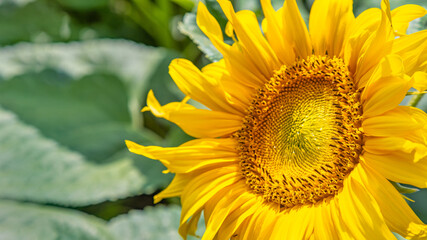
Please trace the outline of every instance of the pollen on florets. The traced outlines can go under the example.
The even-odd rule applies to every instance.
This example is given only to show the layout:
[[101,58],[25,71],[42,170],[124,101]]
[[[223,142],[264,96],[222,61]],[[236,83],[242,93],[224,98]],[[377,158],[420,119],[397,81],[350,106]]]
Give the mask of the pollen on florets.
[[293,66],[282,66],[266,84],[259,89],[248,110],[241,129],[233,136],[238,142],[238,150],[241,161],[241,170],[249,187],[256,193],[263,195],[265,201],[274,202],[285,208],[316,202],[336,194],[341,189],[345,177],[350,173],[357,163],[362,149],[361,114],[360,93],[357,89],[344,62],[338,58],[330,58],[326,56],[311,56],[306,59],[297,61]]

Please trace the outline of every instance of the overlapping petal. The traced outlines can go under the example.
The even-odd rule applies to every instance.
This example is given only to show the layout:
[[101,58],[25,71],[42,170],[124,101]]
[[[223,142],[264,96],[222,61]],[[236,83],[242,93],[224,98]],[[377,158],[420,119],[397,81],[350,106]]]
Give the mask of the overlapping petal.
[[[148,107],[144,108],[143,111],[148,110],[158,117],[164,118],[176,124],[180,127],[187,133],[192,136],[199,138],[212,138],[216,137],[227,136],[238,130],[241,126],[241,122],[242,120],[240,116],[228,113],[203,109],[198,109],[188,104],[181,102],[176,102],[170,103],[162,107],[155,98],[153,93],[149,92],[147,99],[147,103]],[[213,129],[212,126],[218,126]]]
[[343,56],[343,46],[349,36],[349,32],[354,21],[353,8],[353,0],[347,0],[337,1],[331,0],[320,0],[313,3],[310,14],[309,28],[315,54],[325,55],[326,53],[331,56]]
[[427,130],[426,126],[427,120],[427,114],[419,109],[407,106],[399,106],[383,114],[364,120],[362,126],[364,131],[367,136],[387,137],[396,136],[403,137],[415,134],[415,131],[420,132],[424,132],[424,134],[427,134]]
[[407,4],[399,7],[391,11],[391,15],[392,19],[393,27],[396,35],[401,36],[407,35],[406,34],[406,32],[409,26],[409,23],[415,19],[422,17],[427,14],[427,10],[422,7],[418,5],[411,4]]
[[[379,205],[371,193],[366,188],[362,180],[363,166],[357,165],[346,181],[344,181],[343,191],[334,199],[339,207],[341,217],[346,228],[349,232],[351,237],[355,239],[394,239],[393,235],[386,224]],[[340,232],[343,238],[347,233]]]
[[406,94],[413,84],[413,80],[404,77],[404,69],[402,59],[397,55],[389,55],[382,60],[373,70],[368,80],[365,81],[363,77],[359,83],[359,87],[364,87],[361,97],[361,100],[363,104],[363,117],[366,118],[379,115],[392,109],[398,106],[398,104],[402,101]]
[[427,30],[423,30],[409,35],[398,38],[393,42],[392,53],[400,55],[403,61],[405,68],[405,73],[411,77],[417,71],[423,72],[427,72]]
[[[354,72],[354,78],[356,82],[365,75],[370,73],[373,69],[381,60],[384,57],[390,53],[394,38],[393,29],[392,30],[390,7],[388,1],[383,1],[381,11],[374,9],[366,11],[359,15],[355,20],[350,31],[349,39],[345,46],[344,54],[344,58],[349,65],[350,71]],[[377,21],[379,13],[381,17],[379,22],[378,19]]]
[[244,113],[250,104],[252,100],[253,94],[253,89],[237,82],[231,77],[229,72],[226,67],[224,59],[221,59],[220,61],[209,64],[202,68],[202,72],[207,76],[220,81],[224,95],[226,101],[235,108],[238,109],[239,113]]
[[244,85],[257,88],[272,76],[274,70],[280,67],[279,61],[276,55],[259,29],[258,24],[254,15],[246,11],[236,14],[229,1],[224,0],[219,2],[240,40],[232,46],[224,44],[222,34],[219,30],[219,25],[203,4],[199,2],[197,21],[200,28],[207,36],[218,50],[223,54],[226,65],[230,67],[230,72],[233,77]]
[[315,211],[313,211],[311,206],[304,205],[304,206],[293,208],[286,212],[278,215],[274,227],[272,231],[271,239],[277,240],[282,239],[310,239],[313,233],[314,229],[314,222],[315,217],[314,215]]
[[427,90],[427,73],[425,72],[417,71],[412,75],[413,85],[413,89],[414,87],[417,91],[422,92],[426,90]]
[[273,231],[274,224],[276,221],[278,215],[277,211],[270,206],[265,204],[263,204],[255,210],[248,222],[247,227],[243,234],[242,240],[254,239],[258,239],[263,237],[269,239]]
[[182,205],[181,224],[185,223],[188,219],[198,211],[203,208],[206,203],[213,197],[219,194],[223,194],[233,189],[233,187],[237,182],[241,181],[242,176],[238,171],[238,166],[229,166],[210,170],[202,173],[197,176],[191,180],[185,188],[183,192],[181,197],[182,201]]
[[296,0],[288,0],[284,2],[282,14],[283,26],[283,33],[287,39],[288,43],[295,50],[296,56],[303,59],[312,54],[312,48],[311,39],[309,34],[305,23],[301,15],[297,5]]
[[229,191],[219,199],[219,201],[215,203],[215,207],[209,217],[208,227],[205,234],[202,239],[218,239],[230,239],[235,234],[237,230],[247,218],[249,218],[261,204],[259,200],[255,198],[252,194],[247,191],[245,182],[241,181],[234,186],[233,190]]
[[171,172],[178,173],[186,173],[205,167],[220,167],[238,163],[237,160],[238,157],[235,151],[235,141],[226,137],[225,139],[198,139],[190,141],[178,147],[172,147],[166,148],[155,146],[143,146],[126,140],[127,147],[131,152],[145,156],[149,158],[160,160]]
[[261,32],[256,16],[253,12],[246,10],[241,11],[236,14],[230,1],[228,0],[217,0],[223,10],[224,13],[230,22],[238,39],[238,43],[245,55],[255,63],[255,68],[268,79],[272,74],[272,70],[278,69],[281,65],[278,60],[276,55]]
[[185,59],[174,59],[169,66],[169,73],[182,92],[193,99],[203,104],[212,110],[225,112],[235,114],[239,114],[241,115],[244,110],[241,105],[236,105],[228,101],[224,88],[221,83],[220,79],[211,77],[207,74],[203,74],[193,63]]
[[415,214],[395,188],[382,176],[375,169],[370,166],[368,162],[364,165],[360,175],[363,183],[379,205],[383,216],[390,230],[399,234],[408,239],[423,239],[427,238],[427,226],[423,224],[421,220]]
[[427,160],[425,157],[417,162],[413,162],[415,157],[413,153],[411,154],[401,151],[390,151],[386,153],[383,152],[379,153],[375,153],[367,152],[363,155],[367,165],[371,166],[373,168],[386,178],[396,182],[408,184],[422,188],[427,188],[427,178],[426,174],[427,168]]
[[284,64],[291,65],[296,57],[296,53],[290,44],[286,34],[284,32],[283,14],[282,13],[283,9],[276,11],[273,8],[270,0],[261,0],[261,4],[264,14],[265,18],[262,23],[262,27],[265,35],[272,48],[283,65]]

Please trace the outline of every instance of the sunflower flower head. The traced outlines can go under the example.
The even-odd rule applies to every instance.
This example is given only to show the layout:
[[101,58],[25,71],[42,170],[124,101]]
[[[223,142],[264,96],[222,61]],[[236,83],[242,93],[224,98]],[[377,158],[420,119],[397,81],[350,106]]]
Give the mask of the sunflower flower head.
[[[389,180],[422,188],[427,187],[427,114],[416,107],[399,105],[411,87],[422,93],[427,87],[427,30],[405,35],[409,22],[426,14],[426,9],[416,5],[405,5],[391,11],[388,0],[382,1],[381,9],[368,9],[355,18],[352,11],[352,1],[315,0],[311,10],[308,30],[300,14],[295,0],[286,0],[281,8],[276,11],[268,0],[260,1],[265,17],[260,28],[255,13],[246,10],[236,13],[228,0],[217,0],[229,21],[225,32],[236,41],[231,45],[225,43],[221,27],[202,2],[198,5],[197,24],[223,56],[220,61],[209,64],[201,70],[185,59],[176,59],[170,64],[169,71],[176,84],[188,96],[181,102],[174,102],[161,106],[150,90],[144,111],[149,110],[155,115],[175,123],[195,139],[176,147],[143,146],[127,141],[130,151],[162,162],[175,176],[170,185],[154,198],[156,202],[168,197],[179,196],[183,205],[179,233],[184,237],[195,234],[200,216],[204,214],[206,229],[203,239],[395,239],[393,231],[409,239],[427,239],[427,227],[415,214]],[[198,109],[186,103],[190,97],[208,108]]]

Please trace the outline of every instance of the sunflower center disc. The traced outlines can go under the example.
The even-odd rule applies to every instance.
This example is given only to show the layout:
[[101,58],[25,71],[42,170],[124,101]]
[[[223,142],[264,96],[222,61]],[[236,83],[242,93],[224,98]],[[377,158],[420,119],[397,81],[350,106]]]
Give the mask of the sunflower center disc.
[[237,132],[235,136],[238,142],[238,151],[240,155],[242,172],[252,190],[263,195],[265,200],[269,202],[275,202],[286,208],[309,203],[314,203],[320,200],[336,194],[341,187],[345,176],[351,172],[358,160],[362,142],[362,135],[360,131],[361,107],[359,100],[360,92],[356,90],[347,68],[341,59],[322,56],[311,56],[290,67],[283,66],[258,92],[248,110],[242,129]]

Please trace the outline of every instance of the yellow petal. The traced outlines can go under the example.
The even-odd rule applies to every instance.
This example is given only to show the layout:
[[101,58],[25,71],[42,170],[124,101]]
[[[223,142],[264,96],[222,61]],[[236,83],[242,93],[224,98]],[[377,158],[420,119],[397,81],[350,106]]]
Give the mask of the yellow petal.
[[418,71],[413,74],[412,79],[414,83],[413,84],[413,88],[420,92],[427,90],[427,73],[425,72]]
[[372,195],[363,184],[360,174],[362,166],[358,164],[353,170],[349,177],[344,182],[343,190],[337,197],[343,221],[351,235],[355,239],[396,239],[386,225],[379,206]]
[[204,74],[191,62],[185,59],[174,59],[169,66],[169,73],[177,85],[183,93],[213,110],[237,114],[243,114],[242,109],[238,106],[234,106],[227,101],[224,89],[221,84],[220,79],[214,78]]
[[229,45],[225,44],[224,41],[223,36],[220,25],[219,24],[215,18],[210,14],[206,6],[200,1],[198,5],[196,21],[198,26],[207,36],[211,41],[216,48],[221,52],[228,49]]
[[149,92],[147,99],[147,104],[152,113],[158,117],[164,118],[176,124],[188,134],[198,138],[205,138],[226,136],[231,134],[241,128],[241,122],[242,118],[239,116],[223,112],[213,111],[202,109],[197,109],[190,105],[182,103],[175,103],[177,102],[170,103],[162,107],[155,98],[153,93]]
[[286,0],[283,7],[283,13],[282,17],[283,21],[283,27],[284,29],[282,34],[286,37],[289,45],[294,48],[297,57],[305,58],[312,54],[312,47],[311,40],[307,28],[298,8],[297,4],[295,0]]
[[403,78],[405,73],[403,62],[400,56],[395,54],[390,54],[381,60],[375,67],[370,74],[366,74],[359,79],[358,86],[360,88],[365,88],[361,95],[361,100],[364,101],[368,98],[372,96],[378,89],[372,87],[385,80],[383,78],[396,77]]
[[162,191],[158,194],[154,196],[154,202],[155,204],[161,201],[162,199],[167,198],[179,196],[181,195],[184,189],[187,184],[191,179],[193,175],[189,174],[176,174],[170,184]]
[[367,152],[375,154],[390,154],[399,151],[405,153],[409,156],[407,157],[412,157],[413,162],[417,162],[426,157],[427,157],[427,146],[423,143],[415,142],[399,137],[365,137],[365,143],[364,148]]
[[355,239],[355,237],[351,235],[350,230],[349,232],[348,227],[344,221],[341,212],[339,200],[339,195],[335,197],[330,201],[330,209],[331,217],[336,229],[336,233],[339,237],[336,239],[344,239],[346,240]]
[[237,230],[246,219],[252,216],[256,209],[261,206],[261,201],[252,194],[247,192],[247,186],[245,182],[241,181],[238,187],[244,189],[244,192],[240,196],[236,196],[231,204],[233,209],[228,215],[220,227],[218,232],[217,239],[229,239],[235,234]]
[[241,11],[236,14],[230,1],[226,0],[218,0],[218,1],[226,16],[232,25],[238,39],[240,45],[247,58],[251,60],[259,71],[267,79],[271,77],[274,70],[279,68],[281,64],[279,62],[277,57],[267,41],[262,34],[256,17],[253,12],[245,10]]
[[405,153],[396,151],[397,152],[390,152],[379,154],[367,152],[363,154],[364,161],[382,175],[388,179],[401,183],[409,184],[418,187],[423,188],[427,188],[427,159],[423,159],[416,163],[414,163],[413,159],[414,157],[410,154]]
[[354,78],[357,83],[365,74],[369,74],[380,61],[385,56],[391,51],[391,48],[394,37],[391,23],[389,1],[383,1],[381,12],[381,19],[379,22],[377,17],[371,17],[377,10],[366,11],[365,15],[363,13],[357,17],[350,32],[350,37],[346,46],[345,55],[346,53],[345,60],[349,63],[350,71],[355,72]]
[[354,19],[353,11],[353,0],[347,0],[335,1],[331,0],[318,0],[313,3],[310,14],[310,19],[309,23],[310,33],[312,40],[315,54],[323,55],[326,53],[330,56],[341,56],[343,52],[343,45],[347,38],[350,27],[353,23]]
[[238,130],[242,127],[241,117],[234,115],[221,112],[217,112],[208,110],[200,109],[195,109],[193,110],[183,110],[174,112],[170,112],[170,117],[168,120],[176,124],[183,130],[188,134],[197,138],[211,138],[228,136],[232,134]]
[[195,107],[190,105],[186,104],[187,99],[185,99],[181,102],[173,102],[166,105],[162,107],[155,97],[153,92],[154,91],[150,90],[147,96],[147,106],[142,109],[142,112],[149,111],[151,111],[155,116],[167,119],[171,118],[170,117],[169,113],[173,111],[186,110],[191,110],[196,109]]
[[247,229],[243,235],[242,240],[260,239],[264,238],[267,239],[271,239],[271,235],[273,231],[272,226],[277,221],[279,213],[272,209],[269,205],[263,204],[255,210],[249,221]]
[[231,46],[223,42],[223,36],[221,31],[217,30],[221,28],[218,23],[214,17],[210,14],[205,5],[201,2],[199,2],[196,21],[199,27],[206,35],[210,40],[215,47],[223,54],[224,60],[227,66],[230,67],[230,72],[234,79],[242,83],[243,85],[251,87],[256,88],[266,80],[264,76],[258,70],[253,62],[248,58],[246,56],[237,45]]
[[[415,108],[410,107],[406,106],[398,106],[398,107],[381,115],[366,119],[363,121],[362,125],[364,132],[367,136],[401,136],[407,134],[411,134],[413,131],[420,130],[424,127],[427,120],[427,115],[422,111]],[[423,117],[426,121],[422,121]]]
[[393,42],[392,53],[400,55],[403,61],[405,67],[405,71],[407,75],[412,76],[416,71],[427,72],[427,30],[423,30],[409,35],[398,38]]
[[155,146],[142,146],[130,141],[126,141],[127,147],[131,152],[145,156],[152,159],[159,159],[171,172],[178,173],[187,173],[201,168],[214,166],[216,167],[220,167],[231,164],[238,164],[238,157],[235,151],[235,141],[232,139],[227,138],[223,139],[198,139],[190,141],[178,147],[172,147],[166,148]]
[[377,92],[373,93],[372,97],[368,98],[364,104],[363,109],[364,110],[363,115],[364,118],[368,118],[374,116],[379,115],[396,107],[403,99],[410,88],[412,84],[412,81],[404,80],[406,79],[391,77],[393,78],[388,78],[382,79],[383,83],[379,83],[371,88],[377,90]]
[[245,113],[246,110],[251,103],[254,92],[254,89],[246,86],[236,81],[231,77],[229,72],[226,67],[224,59],[221,59],[220,61],[209,64],[202,68],[202,72],[207,76],[216,79],[221,83],[222,87],[222,91],[224,91],[226,100],[228,103],[240,111],[240,112]]
[[387,224],[391,231],[396,232],[408,239],[423,239],[427,238],[427,226],[421,222],[421,221],[411,209],[403,198],[393,186],[390,182],[385,179],[385,177],[381,176],[377,168],[369,166],[368,162],[366,166],[363,162],[364,167],[361,172],[362,180],[364,184],[381,208],[381,212]]
[[248,228],[249,223],[251,219],[251,217],[247,217],[249,218],[245,218],[241,224],[238,227],[234,234],[230,239],[236,239],[238,235],[240,240],[242,237],[247,230]]
[[277,240],[282,239],[308,239],[313,233],[314,224],[315,220],[314,212],[311,205],[304,205],[300,207],[295,207],[291,209],[288,212],[280,214],[280,218],[276,222],[272,234],[271,239]]
[[228,37],[233,38],[234,42],[235,40],[234,33],[234,29],[230,21],[228,21],[225,28],[225,32]]
[[280,11],[275,11],[272,6],[270,0],[261,0],[261,4],[264,14],[265,18],[262,25],[265,34],[272,48],[275,52],[280,60],[282,64],[292,65],[295,60],[295,53],[292,47],[288,45],[288,41],[284,32],[282,13],[281,9]]
[[371,35],[372,32],[376,32],[377,28],[380,23],[382,14],[380,9],[376,8],[371,8],[364,11],[354,20],[349,32],[349,37],[348,41],[344,45],[344,58],[345,62],[349,64],[349,68],[352,72],[356,72],[357,62],[361,50],[365,43]]
[[415,19],[422,17],[427,14],[427,10],[422,7],[418,5],[410,4],[406,5],[404,5],[397,8],[391,11],[392,21],[395,34],[401,36],[406,35],[406,32],[410,22]]
[[336,233],[341,230],[339,230],[339,224],[336,224],[333,219],[332,214],[332,209],[336,207],[334,201],[329,201],[327,200],[321,204],[317,207],[313,207],[314,213],[313,213],[316,219],[316,221],[314,231],[314,239],[339,239],[339,235]]
[[199,238],[196,234],[197,229],[202,210],[198,210],[187,222],[184,223],[180,226],[178,231],[181,236],[182,236],[184,240],[187,240],[187,236],[190,235],[195,236],[198,238]]
[[206,226],[206,230],[203,236],[202,240],[210,240],[214,238],[218,231],[224,223],[225,219],[230,218],[230,213],[241,207],[241,205],[249,200],[246,193],[247,191],[244,181],[241,182],[236,184],[235,183],[234,187],[223,195],[215,203],[215,207],[210,215],[208,220],[204,220],[207,222]]
[[203,173],[192,179],[185,188],[181,197],[182,206],[181,221],[180,219],[181,224],[185,223],[191,216],[202,208],[212,197],[220,192],[225,192],[231,190],[236,182],[242,181],[242,177],[239,171],[239,166],[235,165],[236,166],[229,166],[221,168],[214,169]]
[[399,55],[389,55],[380,62],[377,67],[373,69],[372,73],[362,93],[361,98],[363,105],[363,111],[364,109],[363,117],[368,118],[374,116],[379,115],[396,107],[403,99],[413,83],[412,79],[404,78],[402,61]]
[[[355,75],[355,79],[361,78],[367,73],[378,63],[381,58],[391,51],[392,41],[394,38],[392,31],[390,15],[390,7],[388,1],[382,0],[382,13],[381,22],[375,34],[372,38],[368,38],[367,43],[368,41],[370,45],[365,44],[361,49],[362,53],[359,58],[357,67]],[[373,39],[370,41],[368,40]],[[386,2],[386,4],[383,3]]]

